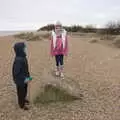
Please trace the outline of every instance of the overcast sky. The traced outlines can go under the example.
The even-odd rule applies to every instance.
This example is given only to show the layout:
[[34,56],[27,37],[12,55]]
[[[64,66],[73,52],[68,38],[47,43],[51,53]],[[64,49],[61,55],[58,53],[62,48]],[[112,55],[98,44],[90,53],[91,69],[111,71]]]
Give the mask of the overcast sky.
[[93,24],[98,26],[102,26],[108,22],[110,20],[119,20],[120,18],[120,0],[0,0],[0,30],[22,30],[37,29],[43,25],[50,23],[54,23],[55,21],[59,20],[65,25],[78,24],[82,25],[89,24]]

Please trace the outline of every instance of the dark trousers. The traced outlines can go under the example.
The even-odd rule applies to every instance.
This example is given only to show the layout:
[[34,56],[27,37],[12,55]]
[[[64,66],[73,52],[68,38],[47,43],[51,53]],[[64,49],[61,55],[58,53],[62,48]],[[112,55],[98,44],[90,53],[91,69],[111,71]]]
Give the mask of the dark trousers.
[[27,95],[27,89],[28,85],[26,84],[23,86],[16,86],[17,88],[17,93],[18,99],[18,103],[21,109],[22,108],[23,108],[25,104],[25,102]]
[[64,60],[64,55],[57,55],[55,56],[56,64],[57,68],[59,65],[63,65],[64,63],[63,58]]

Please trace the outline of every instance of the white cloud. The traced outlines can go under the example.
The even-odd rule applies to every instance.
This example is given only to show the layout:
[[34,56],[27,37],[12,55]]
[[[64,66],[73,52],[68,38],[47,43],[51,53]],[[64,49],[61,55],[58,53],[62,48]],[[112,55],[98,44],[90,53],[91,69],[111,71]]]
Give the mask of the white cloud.
[[101,26],[107,22],[108,21],[113,19],[117,19],[119,18],[120,2],[119,0],[93,0],[87,1],[89,0],[58,0],[60,1],[54,0],[7,0],[0,0],[0,29],[33,29],[41,27],[41,26],[49,23],[53,23],[57,20],[60,20],[63,24],[67,25],[76,24],[80,24],[84,25],[89,24],[98,24]]
[[120,10],[120,6],[113,6],[111,9],[114,11],[119,10]]
[[99,19],[104,19],[108,17],[109,16],[103,13],[96,13],[95,17]]

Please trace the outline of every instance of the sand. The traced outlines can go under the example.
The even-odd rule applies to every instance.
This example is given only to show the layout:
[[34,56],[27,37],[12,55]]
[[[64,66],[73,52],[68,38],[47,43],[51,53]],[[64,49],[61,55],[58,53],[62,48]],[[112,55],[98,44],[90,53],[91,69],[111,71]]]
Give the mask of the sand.
[[[13,37],[9,36],[5,37],[0,37],[0,120],[120,120],[120,97],[119,93],[120,89],[120,53],[119,49],[115,49],[111,47],[96,43],[94,44],[89,43],[85,38],[76,36],[69,36],[69,55],[65,59],[65,78],[63,82],[67,80],[68,83],[75,88],[80,90],[80,94],[83,94],[82,100],[78,100],[70,103],[53,103],[49,105],[43,106],[45,105],[36,106],[32,104],[29,111],[24,111],[20,110],[17,104],[16,95],[16,91],[15,86],[12,81],[12,77],[11,72],[14,55],[12,46],[17,41]],[[28,58],[30,67],[31,75],[33,78],[31,85],[31,100],[33,99],[37,92],[44,83],[48,83],[52,80],[60,80],[54,78],[51,74],[51,72],[54,67],[54,59],[49,54],[49,41],[33,41],[27,42],[28,48]]]

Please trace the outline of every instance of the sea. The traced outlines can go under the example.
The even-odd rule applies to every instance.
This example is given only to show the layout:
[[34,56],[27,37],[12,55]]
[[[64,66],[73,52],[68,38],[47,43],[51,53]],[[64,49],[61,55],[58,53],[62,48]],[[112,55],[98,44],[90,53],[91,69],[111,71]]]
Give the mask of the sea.
[[31,30],[29,31],[30,30],[26,31],[0,31],[0,36],[4,36],[13,35],[25,32],[35,32]]

